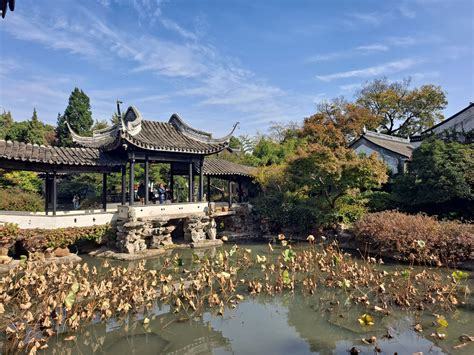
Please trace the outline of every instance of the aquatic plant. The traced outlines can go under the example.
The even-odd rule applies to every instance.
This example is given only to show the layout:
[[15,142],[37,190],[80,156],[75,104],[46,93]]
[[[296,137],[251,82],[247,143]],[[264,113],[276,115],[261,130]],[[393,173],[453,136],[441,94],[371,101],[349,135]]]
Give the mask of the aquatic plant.
[[345,306],[359,305],[368,311],[360,318],[365,326],[375,322],[371,312],[376,312],[378,317],[388,315],[393,307],[408,309],[424,309],[449,311],[462,303],[465,296],[464,277],[447,278],[434,271],[425,270],[421,271],[410,270],[405,280],[405,271],[387,272],[371,260],[358,260],[340,251],[336,244],[318,247],[313,244],[308,248],[300,249],[293,247],[276,246],[265,255],[254,254],[251,249],[234,246],[228,250],[221,248],[212,256],[200,256],[196,253],[188,263],[179,254],[166,258],[158,269],[148,270],[143,262],[122,267],[103,263],[101,271],[87,265],[51,265],[40,267],[28,262],[14,270],[0,280],[0,330],[6,335],[5,351],[16,349],[34,352],[46,346],[49,338],[59,330],[74,331],[85,325],[114,317],[120,319],[131,313],[147,315],[157,304],[169,304],[175,313],[181,313],[186,317],[200,316],[206,309],[223,316],[226,307],[235,308],[244,297],[261,294],[271,296],[287,292],[301,292],[305,295],[313,295],[318,287],[327,287],[345,299]]

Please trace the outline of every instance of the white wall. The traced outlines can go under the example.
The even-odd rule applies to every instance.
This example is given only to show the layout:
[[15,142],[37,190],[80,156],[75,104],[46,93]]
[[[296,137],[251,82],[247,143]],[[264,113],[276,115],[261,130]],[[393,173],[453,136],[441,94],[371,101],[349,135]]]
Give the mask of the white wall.
[[133,212],[137,218],[148,218],[164,216],[165,217],[171,216],[172,217],[176,217],[204,213],[208,211],[208,202],[201,202],[197,203],[168,204],[162,204],[142,206],[138,205],[130,206],[118,206],[118,218],[128,218],[130,209],[133,209]]
[[398,159],[395,158],[391,156],[384,154],[381,152],[377,150],[375,150],[368,146],[363,143],[361,143],[358,147],[354,149],[357,153],[363,153],[367,156],[369,156],[373,153],[376,153],[378,157],[386,163],[391,171],[395,174],[398,173],[399,164]]
[[470,108],[443,124],[431,130],[431,132],[437,134],[441,133],[445,130],[454,130],[458,132],[462,132],[463,130],[467,132],[474,129],[474,106],[471,106]]
[[84,213],[78,214],[70,213],[72,214],[62,213],[55,216],[42,213],[26,213],[22,212],[0,211],[0,223],[15,223],[22,229],[33,229],[37,228],[46,229],[53,229],[71,227],[83,227],[97,225],[104,225],[112,222],[117,217],[117,213],[111,212]]

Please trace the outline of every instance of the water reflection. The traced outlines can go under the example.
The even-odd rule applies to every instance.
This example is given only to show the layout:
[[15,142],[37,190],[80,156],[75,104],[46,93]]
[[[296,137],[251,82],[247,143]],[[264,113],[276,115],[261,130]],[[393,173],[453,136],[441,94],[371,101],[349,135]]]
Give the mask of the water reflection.
[[[452,352],[459,336],[464,333],[473,333],[474,319],[471,299],[466,307],[446,315],[450,327],[439,330],[434,324],[435,317],[428,311],[418,314],[394,310],[390,316],[382,317],[371,312],[375,317],[375,325],[367,328],[359,325],[357,318],[368,310],[364,307],[352,305],[346,307],[344,293],[319,287],[313,296],[304,296],[299,291],[271,298],[267,296],[248,297],[234,309],[226,309],[223,317],[207,312],[198,318],[189,318],[183,313],[173,314],[168,306],[156,306],[149,317],[151,322],[145,326],[142,315],[107,321],[86,327],[76,335],[76,341],[65,341],[70,334],[59,335],[48,343],[49,347],[46,352],[52,354],[81,354],[96,353],[120,355],[125,354],[209,354],[306,354],[310,353],[329,354],[347,354],[347,350],[355,346],[364,353],[374,353],[374,345],[363,345],[360,339],[375,336],[383,353],[411,354],[417,352],[435,354]],[[164,257],[173,257],[177,252],[182,259],[185,268],[192,268],[193,252],[200,259],[220,251],[213,249],[171,251],[166,256],[146,261],[146,268],[158,270],[162,266]],[[474,342],[459,350],[455,354],[474,354]],[[267,252],[266,245],[247,246],[262,255]],[[438,330],[446,334],[445,340],[435,340],[430,335]],[[421,323],[425,332],[417,333],[412,329],[415,323]],[[100,267],[101,261],[96,259],[85,259],[90,264]],[[393,338],[384,338],[389,328]],[[129,262],[127,267],[135,267],[138,262]],[[112,263],[125,264],[117,261]]]
[[199,318],[191,319],[176,315],[167,307],[157,308],[150,318],[150,322],[145,324],[143,316],[126,318],[121,320],[112,320],[87,327],[81,332],[74,334],[78,336],[74,341],[68,340],[69,334],[63,334],[50,340],[46,354],[82,354],[97,353],[118,355],[123,354],[156,354],[160,353],[171,354],[206,354],[215,351],[231,352],[229,341],[224,337],[221,332],[216,330],[208,323]]

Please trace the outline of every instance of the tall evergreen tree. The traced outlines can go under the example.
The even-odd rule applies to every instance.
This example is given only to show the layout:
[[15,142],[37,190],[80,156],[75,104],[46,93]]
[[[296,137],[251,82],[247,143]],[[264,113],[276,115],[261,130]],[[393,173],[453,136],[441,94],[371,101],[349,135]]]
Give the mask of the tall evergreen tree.
[[28,143],[42,145],[40,144],[45,144],[46,142],[44,134],[44,126],[42,122],[38,119],[36,108],[34,108],[32,118],[28,123],[28,131],[26,134],[25,141]]
[[75,88],[70,96],[68,105],[63,115],[58,117],[56,133],[57,132],[58,146],[72,146],[73,144],[66,122],[68,122],[73,130],[78,134],[87,136],[91,134],[92,127],[94,123],[92,116],[89,97],[84,92],[78,88]]
[[14,122],[10,111],[6,112],[5,110],[4,112],[0,114],[0,139],[5,139],[8,131],[12,126]]

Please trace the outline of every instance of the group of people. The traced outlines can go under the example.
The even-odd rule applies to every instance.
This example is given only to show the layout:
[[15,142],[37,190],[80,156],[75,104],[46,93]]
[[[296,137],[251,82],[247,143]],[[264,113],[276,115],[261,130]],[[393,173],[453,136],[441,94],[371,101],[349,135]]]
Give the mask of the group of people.
[[[149,200],[155,203],[158,202],[163,205],[167,200],[171,200],[171,190],[162,183],[160,183],[158,188],[148,187],[149,191]],[[141,203],[144,204],[145,202],[146,186],[142,181],[138,187],[137,195]]]

